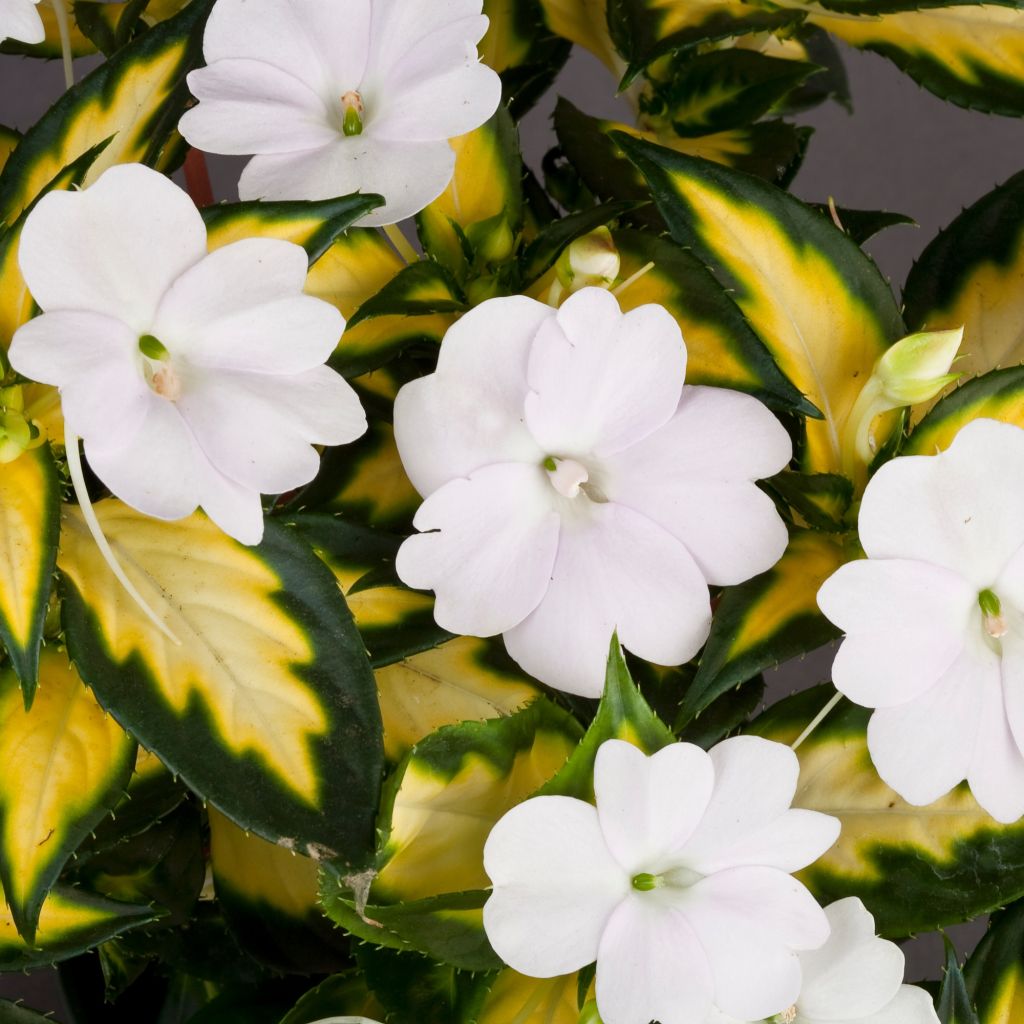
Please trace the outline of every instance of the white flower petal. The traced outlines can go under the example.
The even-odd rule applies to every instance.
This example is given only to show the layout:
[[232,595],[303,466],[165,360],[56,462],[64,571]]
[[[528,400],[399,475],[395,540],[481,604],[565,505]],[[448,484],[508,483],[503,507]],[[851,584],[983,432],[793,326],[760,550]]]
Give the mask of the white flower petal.
[[475,46],[469,45],[466,60],[460,64],[445,68],[433,53],[429,58],[430,62],[405,90],[396,90],[392,82],[382,81],[381,88],[387,90],[387,103],[382,103],[379,115],[368,114],[366,130],[376,138],[398,142],[428,142],[445,140],[465,134],[488,121],[500,104],[502,89],[500,77],[486,65],[477,63]]
[[935,563],[963,574],[979,590],[991,587],[1012,555],[1024,544],[1024,472],[1024,430],[1008,424],[980,418],[963,427],[948,450],[936,456],[914,456],[895,459],[880,468],[867,487],[859,514],[859,534],[864,549],[871,558],[908,558]]
[[715,785],[705,816],[681,852],[686,864],[703,875],[744,864],[763,865],[794,871],[813,861],[834,843],[838,833],[838,819],[815,812],[803,812],[795,817],[788,817],[797,783],[799,766],[795,753],[785,745],[752,736],[740,736],[723,741],[708,751],[715,768]]
[[422,58],[419,49],[429,50],[439,34],[443,36],[454,27],[467,42],[476,43],[486,30],[486,22],[481,19],[482,0],[433,0],[429,3],[410,2],[406,0],[373,0],[373,27],[370,66],[379,72],[384,81],[396,72],[401,72],[403,65],[412,58]]
[[10,364],[20,373],[34,380],[61,388],[63,414],[68,430],[93,443],[108,446],[120,444],[138,428],[146,414],[151,395],[138,365],[138,337],[128,326],[110,317],[89,312],[54,312],[41,315],[26,323],[16,332],[9,351]]
[[358,89],[366,68],[371,26],[371,12],[376,5],[369,0],[247,0],[218,0],[209,16],[204,35],[204,53],[207,64],[234,58],[262,61],[301,79],[325,102],[338,101],[346,91]]
[[176,520],[191,514],[199,504],[198,479],[193,439],[174,405],[152,394],[147,404],[145,418],[123,444],[113,447],[85,442],[85,454],[93,471],[115,496],[142,513],[164,520]]
[[[971,679],[973,700],[980,708],[976,739],[973,745],[973,755],[967,776],[973,794],[980,806],[999,822],[1006,824],[1014,823],[1024,815],[1024,758],[1014,739],[1007,721],[1003,691],[998,672],[989,669]],[[971,734],[964,728],[957,739],[964,745]]]
[[148,332],[156,309],[165,291],[180,274],[206,254],[206,231],[201,216],[187,195],[163,175],[135,163],[112,167],[84,192],[48,192],[28,216],[20,241],[19,263],[34,300],[45,310],[68,309],[101,313],[125,322],[140,335]]
[[928,805],[948,792],[967,776],[975,746],[979,742],[980,694],[991,687],[999,688],[999,659],[984,647],[979,637],[978,645],[970,644],[934,686],[908,703],[876,711],[869,722],[867,734],[868,747],[879,776],[905,800],[917,806]]
[[1015,622],[1011,630],[1002,640],[1001,674],[1006,716],[1017,747],[1024,752],[1024,691],[1024,634],[1020,633],[1024,625],[1024,616],[1014,615]]
[[319,469],[319,455],[311,444],[341,444],[353,440],[365,431],[366,423],[359,401],[346,381],[328,367],[318,367],[296,374],[279,376],[222,371],[200,371],[192,373],[177,404],[204,453],[218,470],[245,487],[264,493],[282,493],[310,481]]
[[263,509],[259,492],[239,485],[214,468],[198,450],[195,465],[199,503],[211,520],[228,535],[246,545],[255,545],[261,541],[264,531]]
[[678,325],[662,306],[647,305],[623,315],[614,296],[602,288],[584,288],[566,301],[553,319],[545,323],[538,332],[530,354],[528,374],[530,390],[525,404],[528,427],[547,455],[587,455],[602,458],[636,443],[667,422],[677,408],[685,374],[686,355]]
[[38,44],[45,40],[45,29],[41,18],[35,6],[38,0],[0,0],[0,42],[7,38],[30,44]]
[[541,467],[509,463],[483,467],[466,478],[455,479],[430,495],[417,512],[413,525],[426,532],[406,539],[399,552],[395,567],[401,579],[412,587],[436,591],[435,620],[451,632],[480,636],[491,636],[517,625],[536,607],[546,592],[559,540],[560,520],[553,507],[552,492]]
[[[852,1018],[841,1017],[843,1024],[940,1024],[931,996],[926,990],[910,985],[902,985],[891,1002],[886,1006],[870,1015]],[[799,1015],[796,1024],[805,1024],[805,1019]],[[813,1024],[810,1020],[806,1024]]]
[[641,872],[657,874],[671,866],[665,856],[685,843],[705,811],[714,780],[712,763],[706,752],[691,743],[673,743],[649,757],[632,744],[617,740],[609,740],[602,744],[597,753],[594,772],[594,785],[600,824],[608,847],[624,869],[632,875]]
[[648,1024],[652,1019],[664,1024],[691,1024],[702,1019],[709,1009],[713,983],[705,954],[686,918],[678,909],[651,894],[634,893],[617,907],[608,923],[601,940],[596,977],[596,999],[603,1024]]
[[399,391],[394,408],[395,440],[407,475],[421,495],[427,496],[452,479],[469,475],[475,470],[492,463],[518,461],[539,465],[545,456],[523,424],[523,405],[527,391],[526,370],[530,347],[541,324],[554,315],[550,307],[528,298],[519,296],[491,300],[470,311],[449,329],[441,346],[436,373],[407,384]]
[[683,893],[679,902],[707,955],[714,978],[714,1004],[726,1013],[744,1020],[757,1020],[785,1010],[796,1001],[801,985],[801,969],[795,950],[813,949],[825,943],[830,929],[824,913],[804,886],[785,873],[771,868],[743,867],[720,872],[699,881]]
[[[200,102],[181,117],[178,128],[183,137],[194,147],[211,152],[232,155],[290,153],[324,147],[338,140],[339,131],[331,122],[332,115],[321,96],[294,75],[265,63],[248,59],[226,59],[188,73],[188,84],[192,93]],[[334,99],[340,106],[340,96]]]
[[788,543],[788,532],[771,499],[751,481],[778,473],[792,458],[792,446],[787,433],[766,407],[750,396],[717,388],[684,386],[678,409],[669,421],[640,442],[610,457],[606,463],[608,496],[649,516],[684,543],[711,584],[734,585],[770,568],[782,555]]
[[978,591],[959,574],[927,562],[882,558],[856,561],[840,567],[820,588],[817,603],[826,616],[847,634],[833,664],[833,681],[837,689],[856,703],[870,707],[892,707],[916,698],[936,683],[963,650],[968,629],[977,627]]
[[905,959],[903,952],[896,944],[876,936],[874,919],[857,897],[838,900],[824,909],[832,931],[828,940],[820,949],[805,952],[799,955],[804,981],[797,1004],[799,1015],[819,1020],[844,1021],[858,1017],[870,1017],[890,1004],[901,987],[904,975]]
[[683,546],[650,520],[620,505],[592,503],[577,519],[563,522],[551,583],[540,605],[521,624],[503,634],[508,652],[526,671],[554,688],[587,696],[599,696],[603,689],[610,638],[616,629],[623,645],[642,658],[663,665],[679,665],[694,655],[706,639],[710,626],[710,599],[704,579]]
[[358,222],[364,226],[380,226],[399,222],[421,211],[445,190],[454,174],[455,154],[448,142],[393,142],[365,134],[340,138],[331,145],[307,152],[257,155],[248,163],[239,180],[239,195],[242,200],[321,200],[359,192],[383,195],[387,205],[368,214]]
[[600,937],[614,908],[630,891],[630,880],[605,847],[595,807],[578,800],[555,795],[529,799],[503,815],[491,832],[484,847],[484,867],[495,888],[483,910],[484,929],[496,953],[512,968],[530,977],[554,977],[580,969],[597,959]]
[[152,332],[176,355],[182,354],[192,363],[203,366],[277,374],[293,374],[320,366],[330,357],[344,330],[345,320],[332,304],[302,293],[308,271],[308,259],[302,247],[278,239],[258,238],[242,240],[215,250],[184,273],[167,291],[157,313]]

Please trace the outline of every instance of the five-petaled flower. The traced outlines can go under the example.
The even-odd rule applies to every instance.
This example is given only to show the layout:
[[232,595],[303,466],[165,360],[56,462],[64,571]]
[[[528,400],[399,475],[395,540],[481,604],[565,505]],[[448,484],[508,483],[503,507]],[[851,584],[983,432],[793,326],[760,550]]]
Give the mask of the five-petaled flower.
[[43,313],[17,330],[8,355],[20,374],[59,387],[67,431],[82,438],[90,467],[111,492],[140,511],[161,519],[179,519],[201,506],[223,530],[244,543],[258,543],[264,531],[260,493],[282,493],[308,482],[318,472],[319,456],[313,444],[335,445],[352,441],[365,431],[366,419],[354,390],[325,364],[344,328],[344,319],[332,305],[302,293],[309,267],[305,251],[297,245],[273,238],[246,239],[208,253],[204,221],[188,196],[162,175],[136,164],[113,167],[85,192],[50,192],[25,221],[18,258],[28,287]]
[[502,633],[509,653],[528,672],[556,688],[593,697],[600,694],[609,640],[616,627],[624,647],[657,664],[678,665],[695,655],[708,636],[711,615],[708,584],[736,584],[772,567],[786,548],[787,532],[771,500],[752,481],[779,472],[792,457],[789,436],[768,409],[751,396],[716,388],[684,385],[686,352],[677,323],[664,308],[649,304],[624,315],[609,291],[587,287],[556,310],[522,296],[489,300],[462,318],[443,340],[436,373],[406,384],[395,401],[395,437],[410,481],[426,499],[413,520],[420,533],[404,541],[396,568],[407,585],[436,591],[436,621],[455,633],[483,636]]
[[364,225],[389,225],[419,212],[445,190],[453,175],[455,156],[448,140],[476,129],[494,113],[502,96],[499,76],[478,61],[476,45],[488,26],[479,0],[225,0],[217,0],[203,37],[207,67],[189,73],[188,84],[200,103],[181,118],[180,132],[197,148],[221,154],[255,155],[242,174],[238,190],[243,199],[323,199],[364,190],[384,195],[387,204],[362,219]]
[[[896,944],[876,936],[874,919],[857,897],[847,897],[824,908],[831,930],[827,941],[821,948],[799,953],[802,977],[800,994],[795,1003],[772,1020],[787,1024],[940,1024],[930,996],[924,989],[904,984],[905,955]],[[705,1024],[761,1024],[754,1021],[743,1021],[714,1009]]]
[[868,726],[868,748],[881,778],[911,804],[928,805],[966,778],[979,804],[998,820],[1012,823],[1024,812],[1024,429],[982,418],[965,425],[947,450],[937,455],[900,457],[883,466],[869,483],[860,508],[858,526],[861,544],[868,557],[842,566],[820,589],[817,602],[827,617],[847,633],[834,662],[833,677],[837,689],[859,705],[876,709]]
[[38,44],[45,40],[45,29],[37,8],[38,0],[0,0],[0,42],[9,39],[30,44]]
[[533,977],[552,977],[576,971],[596,960],[596,1003],[604,1024],[702,1024],[713,1006],[741,1019],[762,1019],[788,1009],[802,988],[798,951],[819,948],[830,935],[825,914],[805,887],[789,875],[823,855],[839,835],[839,820],[822,813],[791,808],[799,770],[796,757],[788,747],[748,735],[725,741],[706,752],[693,744],[675,743],[648,757],[628,743],[611,739],[598,748],[594,777],[596,805],[563,796],[537,796],[513,808],[494,827],[485,845],[484,864],[494,888],[484,908],[484,927],[494,949],[511,968]]

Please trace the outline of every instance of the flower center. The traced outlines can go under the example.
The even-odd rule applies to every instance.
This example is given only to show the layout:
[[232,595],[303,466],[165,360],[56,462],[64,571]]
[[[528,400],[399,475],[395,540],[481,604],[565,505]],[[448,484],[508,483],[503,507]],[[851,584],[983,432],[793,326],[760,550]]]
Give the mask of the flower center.
[[558,459],[550,456],[544,460],[543,465],[549,474],[549,480],[556,491],[563,496],[571,499],[577,497],[589,479],[589,474],[584,466],[572,459]]
[[771,1019],[772,1024],[792,1024],[796,1020],[798,1011],[796,1005],[793,1005],[788,1008],[773,1016]]
[[345,93],[341,98],[341,103],[343,114],[342,128],[345,136],[356,136],[361,134],[363,130],[363,120],[365,109],[362,98],[358,91],[352,90]]
[[1002,613],[1001,601],[992,589],[985,589],[979,593],[978,601],[982,611],[984,629],[988,636],[994,639],[999,639],[1006,635],[1008,628],[1005,618]]
[[645,873],[639,873],[632,878],[631,883],[634,890],[641,892],[648,892],[663,888],[667,888],[679,890],[689,888],[705,876],[685,866],[677,866],[659,874]]
[[143,358],[143,373],[148,385],[153,392],[171,402],[177,401],[183,392],[181,382],[171,363],[169,350],[154,336],[148,334],[140,337],[138,344],[139,350]]

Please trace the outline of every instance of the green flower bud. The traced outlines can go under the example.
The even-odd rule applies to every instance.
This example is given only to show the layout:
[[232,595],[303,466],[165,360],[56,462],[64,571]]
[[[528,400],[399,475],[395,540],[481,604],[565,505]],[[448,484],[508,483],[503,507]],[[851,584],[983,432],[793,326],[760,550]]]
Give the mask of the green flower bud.
[[612,286],[620,271],[620,256],[609,229],[602,226],[574,241],[563,251],[556,264],[556,273],[563,288],[571,293],[588,286],[607,287]]
[[949,384],[958,379],[959,375],[948,372],[963,341],[963,327],[957,329],[913,334],[894,344],[879,360],[874,373],[881,384],[883,395],[897,407],[917,404],[934,398]]

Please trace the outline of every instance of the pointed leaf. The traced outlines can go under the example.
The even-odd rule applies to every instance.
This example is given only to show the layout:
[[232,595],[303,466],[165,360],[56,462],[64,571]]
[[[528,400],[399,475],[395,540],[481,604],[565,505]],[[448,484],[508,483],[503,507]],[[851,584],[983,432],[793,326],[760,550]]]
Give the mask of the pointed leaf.
[[64,616],[70,653],[102,705],[196,791],[247,830],[308,854],[361,864],[369,855],[382,759],[379,717],[371,672],[360,639],[333,577],[303,542],[286,528],[268,521],[263,544],[250,548],[231,540],[200,513],[172,524],[150,519],[111,499],[96,506],[104,532],[134,581],[182,644],[176,647],[148,621],[105,565],[77,509],[67,508],[59,564],[63,576]]
[[851,410],[878,357],[905,332],[889,287],[868,257],[845,235],[795,198],[757,179],[619,134],[615,139],[648,180],[674,239],[706,261],[724,286],[736,289],[735,299],[788,378],[822,412],[824,419],[805,421],[806,437],[800,459],[804,471],[830,473],[844,471],[845,434]]
[[834,16],[812,13],[809,20],[851,45],[883,54],[926,89],[941,97],[965,107],[1012,116],[1024,116],[1024,12],[1015,5],[976,4],[944,5],[935,8],[864,17]]
[[986,195],[962,213],[929,244],[909,274],[904,294],[905,314],[909,328],[915,332],[964,327],[964,339],[953,369],[961,374],[964,381],[997,368],[1007,368],[1024,362],[1024,295],[1019,285],[1024,271],[1024,171]]
[[508,1024],[512,1021],[522,1024],[578,1024],[581,1018],[577,993],[579,973],[548,979],[530,978],[506,968],[498,975],[490,989],[476,1024]]
[[0,549],[6,553],[0,561],[0,637],[10,656],[12,665],[22,684],[26,705],[30,705],[35,692],[40,648],[53,578],[60,527],[60,491],[56,469],[49,446],[41,445],[0,468]]
[[1019,901],[992,915],[986,934],[969,958],[964,972],[970,1004],[976,1008],[978,1024],[1014,1024],[1024,1018],[1024,902]]
[[117,802],[129,780],[135,759],[136,745],[114,720],[106,716],[62,652],[50,647],[40,661],[40,689],[29,713],[24,710],[16,677],[9,670],[0,674],[0,763],[6,767],[0,782],[0,877],[13,916],[23,937],[32,942],[42,902],[72,853]]
[[4,126],[0,126],[0,172],[14,150],[21,138],[20,133],[13,129]]
[[901,450],[901,454],[934,454],[947,448],[964,425],[977,418],[991,418],[1024,427],[1024,365],[990,372],[971,380],[941,400],[915,428]]
[[945,950],[945,961],[944,973],[938,997],[937,1010],[941,1024],[980,1024],[967,990],[956,949],[947,936],[943,935]]
[[0,902],[0,971],[17,971],[65,960],[93,948],[119,934],[157,919],[159,914],[148,907],[131,905],[103,898],[75,889],[58,886],[51,890],[42,907],[34,945],[29,945],[20,936],[5,903]]
[[[866,728],[870,711],[843,701],[799,747],[800,777],[793,806],[836,815],[843,825],[838,841],[820,859],[797,875],[823,904],[848,896],[859,896],[874,916],[879,932],[889,937],[900,937],[966,921],[1024,895],[1024,820],[1007,826],[998,823],[979,807],[967,787],[962,785],[929,806],[919,807],[906,803],[877,777],[867,749]],[[819,686],[782,701],[752,723],[746,731],[790,745],[835,694],[831,686]]]

